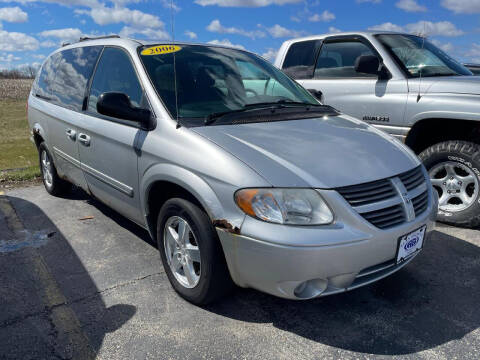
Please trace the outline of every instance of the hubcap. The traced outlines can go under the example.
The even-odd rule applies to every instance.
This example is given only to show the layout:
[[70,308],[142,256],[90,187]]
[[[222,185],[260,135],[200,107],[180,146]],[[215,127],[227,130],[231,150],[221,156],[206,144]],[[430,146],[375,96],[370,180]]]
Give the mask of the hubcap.
[[473,204],[478,195],[479,187],[478,179],[474,172],[468,167],[463,164],[458,162],[448,161],[439,164],[433,167],[429,172],[432,184],[438,192],[439,198],[439,209],[443,211],[454,212],[463,211]]
[[52,173],[51,161],[48,154],[44,149],[41,154],[41,162],[43,179],[44,183],[49,187],[51,187],[53,182]]
[[164,230],[164,245],[167,262],[174,276],[181,285],[187,288],[192,288],[196,286],[200,279],[201,262],[200,251],[196,238],[187,221],[180,217],[176,216],[171,216],[166,222]]

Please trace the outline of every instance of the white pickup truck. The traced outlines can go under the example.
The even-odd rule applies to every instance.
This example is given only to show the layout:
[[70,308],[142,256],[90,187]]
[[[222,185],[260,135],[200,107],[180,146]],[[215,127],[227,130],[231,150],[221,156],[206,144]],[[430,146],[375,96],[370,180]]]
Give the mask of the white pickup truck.
[[480,225],[480,77],[475,76],[465,67],[423,37],[399,33],[370,31],[328,34],[290,40],[283,43],[274,64],[316,95],[324,103],[330,105],[345,113],[368,122],[402,140],[419,155],[428,171],[439,196],[439,220],[456,225],[472,227]]

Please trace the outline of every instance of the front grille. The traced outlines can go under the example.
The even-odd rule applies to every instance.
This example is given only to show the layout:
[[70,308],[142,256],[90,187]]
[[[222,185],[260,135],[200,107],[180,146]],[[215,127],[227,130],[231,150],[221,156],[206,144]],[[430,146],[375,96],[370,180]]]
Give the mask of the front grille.
[[[383,229],[387,229],[402,224],[408,220],[412,220],[412,211],[407,212],[412,206],[416,217],[425,211],[428,206],[428,191],[423,170],[421,165],[413,169],[403,173],[395,177],[383,179],[367,183],[344,187],[336,189],[353,208],[366,220],[378,228]],[[404,198],[406,189],[408,199]]]
[[422,184],[425,180],[423,172],[420,165],[416,168],[401,174],[398,176],[403,183],[408,192],[409,191],[417,187]]
[[391,182],[387,179],[346,187],[336,189],[353,207],[358,206],[365,205],[387,199],[396,195],[396,192]]
[[415,211],[415,215],[418,216],[426,210],[428,206],[428,192],[426,191],[412,199],[413,206]]
[[405,213],[402,205],[398,204],[387,208],[383,208],[378,210],[367,212],[361,214],[365,219],[377,227],[382,229],[386,229],[400,224],[405,222]]

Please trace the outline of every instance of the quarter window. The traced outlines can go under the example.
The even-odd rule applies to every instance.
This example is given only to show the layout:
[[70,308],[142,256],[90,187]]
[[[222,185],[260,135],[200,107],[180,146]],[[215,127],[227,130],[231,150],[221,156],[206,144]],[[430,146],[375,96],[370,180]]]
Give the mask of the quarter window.
[[376,75],[357,72],[354,67],[356,59],[360,56],[365,55],[375,55],[369,47],[363,43],[358,41],[342,41],[340,42],[332,42],[324,43],[319,54],[316,65],[314,75],[315,78],[343,78],[376,77]]
[[56,54],[47,58],[42,67],[37,79],[35,87],[35,95],[47,99],[51,99],[52,87],[55,75],[55,68],[54,66],[57,59]]
[[52,88],[52,92],[53,102],[61,106],[77,111],[81,111],[83,106],[87,83],[92,74],[96,62],[99,54],[102,48],[101,46],[92,46],[88,47],[82,47],[66,50],[58,53],[58,59],[56,63],[55,79]]
[[107,46],[104,50],[100,59],[92,82],[88,104],[88,110],[92,112],[97,112],[96,106],[99,96],[106,92],[120,92],[126,94],[129,98],[133,106],[142,107],[144,101],[143,92],[135,71],[129,57],[124,50],[117,48],[108,48]]
[[308,79],[312,77],[315,63],[315,57],[321,44],[321,40],[309,40],[295,43],[291,45],[284,60],[282,69],[289,75],[295,79]]

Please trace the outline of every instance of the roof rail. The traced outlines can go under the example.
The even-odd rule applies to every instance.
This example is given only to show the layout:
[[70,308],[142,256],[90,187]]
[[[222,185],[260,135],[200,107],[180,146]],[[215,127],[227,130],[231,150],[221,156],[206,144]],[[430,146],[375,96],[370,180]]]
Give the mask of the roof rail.
[[62,42],[61,47],[62,47],[72,44],[69,42]]
[[115,38],[120,38],[120,36],[115,34],[111,34],[113,35],[109,35],[94,37],[80,37],[79,42],[94,40],[100,39]]

